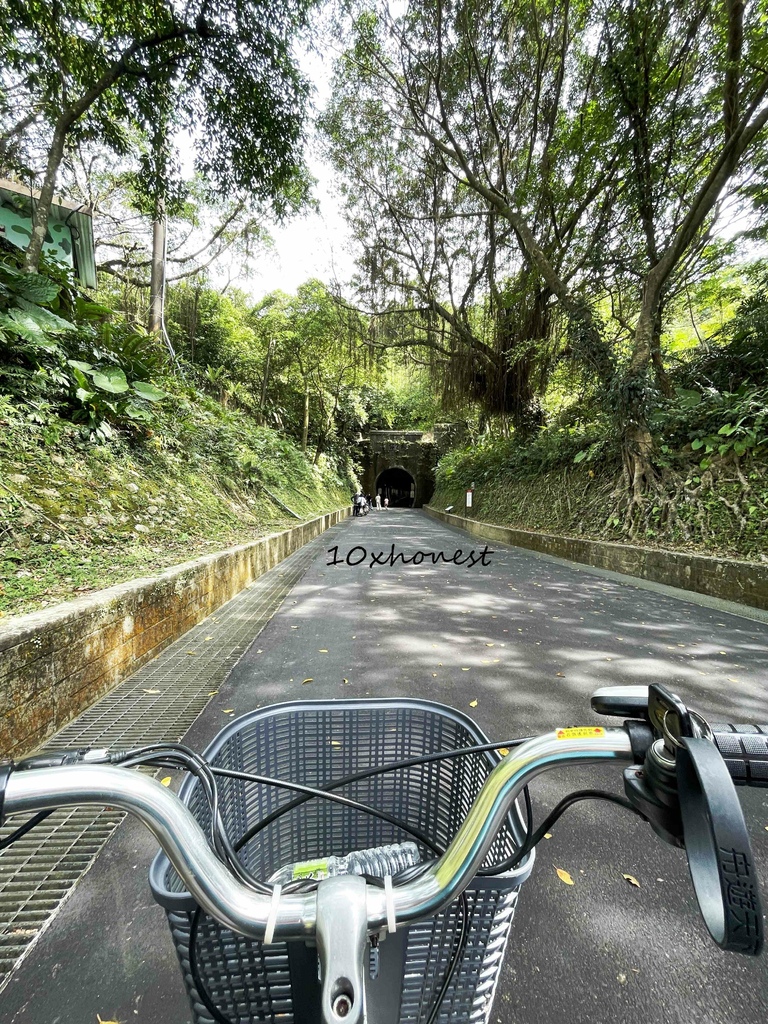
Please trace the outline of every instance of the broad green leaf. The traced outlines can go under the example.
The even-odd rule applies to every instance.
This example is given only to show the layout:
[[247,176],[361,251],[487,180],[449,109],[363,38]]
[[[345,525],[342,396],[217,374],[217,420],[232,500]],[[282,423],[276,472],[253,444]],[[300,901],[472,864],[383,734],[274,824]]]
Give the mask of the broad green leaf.
[[14,283],[15,290],[22,298],[34,303],[49,303],[55,300],[61,287],[42,274],[21,274]]
[[125,414],[131,419],[144,422],[151,422],[152,418],[150,412],[145,408],[139,406],[129,400],[125,408]]
[[702,400],[702,396],[700,392],[694,390],[681,388],[676,388],[675,390],[683,408],[692,408],[699,405]]
[[80,401],[85,403],[89,401],[93,398],[95,393],[87,390],[82,387],[78,387],[76,391],[76,398]]
[[136,381],[132,385],[134,391],[142,398],[151,402],[157,402],[167,397],[167,393],[148,382]]
[[704,441],[700,438],[696,438],[691,442],[691,446],[694,451],[698,450],[704,446]]
[[43,329],[53,333],[62,333],[76,330],[75,325],[64,319],[32,302],[19,298],[18,303],[20,308],[34,319]]
[[115,394],[122,394],[129,390],[129,386],[124,373],[119,367],[109,367],[94,371],[91,374],[94,386],[104,391]]
[[89,373],[93,370],[92,364],[77,360],[69,359],[67,361],[68,365],[83,373]]

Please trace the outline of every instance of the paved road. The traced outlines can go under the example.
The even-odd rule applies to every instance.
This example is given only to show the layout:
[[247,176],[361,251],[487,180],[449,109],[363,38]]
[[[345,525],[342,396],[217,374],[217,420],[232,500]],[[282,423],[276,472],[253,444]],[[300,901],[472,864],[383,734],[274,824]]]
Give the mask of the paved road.
[[[337,544],[339,559],[352,549],[371,551],[466,551],[483,543],[414,511],[392,510],[342,524],[326,534],[322,552],[192,729],[188,741],[204,746],[230,715],[284,699],[417,695],[469,711],[493,738],[527,734],[562,725],[597,722],[587,703],[592,689],[610,683],[665,681],[713,720],[768,721],[768,625],[530,553],[497,545],[488,565],[368,566],[327,565],[325,550]],[[768,1006],[768,958],[752,961],[717,951],[699,921],[683,855],[663,845],[643,824],[617,807],[584,803],[569,810],[539,851],[537,870],[522,893],[492,1019],[503,1024],[598,1024],[619,1019],[627,1024],[690,1021],[700,1024],[763,1024]],[[154,845],[135,825],[122,826],[0,998],[0,1019],[15,1024],[95,1024],[97,1019],[145,1024],[185,1024],[189,1017],[163,915],[147,895],[144,879]],[[616,771],[604,767],[551,774],[532,787],[537,817],[570,789],[595,785],[621,790]],[[768,880],[768,798],[752,790],[744,802],[763,879]],[[572,888],[559,881],[554,867],[566,868],[576,881]],[[639,889],[626,883],[623,872],[638,878]]]

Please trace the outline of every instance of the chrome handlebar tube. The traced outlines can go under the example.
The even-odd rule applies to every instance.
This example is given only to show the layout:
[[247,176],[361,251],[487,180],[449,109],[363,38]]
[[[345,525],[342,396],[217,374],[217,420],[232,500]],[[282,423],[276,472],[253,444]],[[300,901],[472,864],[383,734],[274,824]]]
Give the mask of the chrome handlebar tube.
[[[77,765],[12,772],[7,782],[4,814],[30,813],[77,805],[116,806],[136,816],[151,830],[197,904],[212,917],[239,934],[262,939],[270,922],[275,939],[306,938],[316,933],[318,894],[281,894],[276,904],[268,895],[257,893],[236,879],[214,853],[197,821],[175,794],[145,775],[118,767],[91,765]],[[559,730],[535,738],[508,753],[490,774],[467,817],[445,854],[418,879],[388,891],[370,886],[365,888],[369,935],[387,927],[387,898],[393,900],[396,922],[403,923],[433,916],[453,901],[467,886],[482,864],[504,819],[527,783],[550,768],[607,761],[632,762],[630,739],[622,728]]]

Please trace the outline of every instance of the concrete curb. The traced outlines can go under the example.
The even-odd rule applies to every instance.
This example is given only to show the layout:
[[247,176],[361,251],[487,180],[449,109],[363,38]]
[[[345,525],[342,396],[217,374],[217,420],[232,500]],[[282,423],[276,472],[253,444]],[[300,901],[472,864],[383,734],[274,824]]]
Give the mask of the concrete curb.
[[455,526],[483,539],[492,540],[668,586],[760,609],[768,609],[768,565],[743,560],[725,559],[690,553],[541,533],[495,525],[443,512],[426,505],[422,508],[427,514],[449,525]]
[[7,620],[0,627],[0,757],[35,748],[95,701],[268,570],[349,514],[349,508],[342,508],[292,528],[167,569],[154,577],[133,580],[58,606]]

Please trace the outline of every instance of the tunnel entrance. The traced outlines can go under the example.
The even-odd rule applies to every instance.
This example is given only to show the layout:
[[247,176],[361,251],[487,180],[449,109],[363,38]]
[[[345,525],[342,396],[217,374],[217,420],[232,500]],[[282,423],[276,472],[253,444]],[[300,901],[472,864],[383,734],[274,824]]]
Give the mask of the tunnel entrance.
[[413,507],[415,495],[415,481],[412,475],[402,468],[396,467],[381,472],[376,481],[376,493],[380,494],[383,503],[385,498],[389,498],[389,507]]

